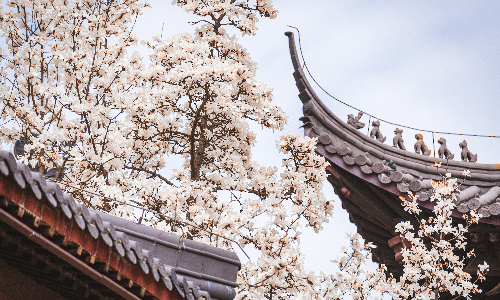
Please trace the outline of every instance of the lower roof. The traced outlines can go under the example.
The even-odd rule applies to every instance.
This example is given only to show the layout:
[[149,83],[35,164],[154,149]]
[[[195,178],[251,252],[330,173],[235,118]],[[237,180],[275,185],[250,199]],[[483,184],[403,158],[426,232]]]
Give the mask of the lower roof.
[[[75,201],[70,194],[64,194],[57,183],[48,181],[39,173],[30,171],[26,165],[16,163],[13,155],[5,151],[0,151],[0,196],[4,197],[5,207],[0,209],[2,215],[18,226],[16,230],[31,232],[41,241],[48,238],[50,243],[45,243],[44,247],[57,241],[53,248],[57,256],[71,255],[66,258],[91,273],[97,270],[104,281],[118,292],[129,293],[130,299],[146,299],[153,297],[160,299],[174,299],[178,296],[188,299],[206,299],[229,300],[235,297],[236,278],[240,265],[238,257],[232,252],[182,238],[172,234],[89,209]],[[124,281],[127,282],[125,291],[121,289]],[[89,269],[77,262],[83,262]],[[8,228],[1,224],[0,228]]]

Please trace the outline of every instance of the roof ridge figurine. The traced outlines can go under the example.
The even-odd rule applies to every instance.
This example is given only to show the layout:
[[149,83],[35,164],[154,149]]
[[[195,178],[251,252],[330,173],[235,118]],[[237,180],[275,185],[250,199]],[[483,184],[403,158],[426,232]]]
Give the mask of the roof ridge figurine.
[[377,140],[378,141],[384,143],[386,139],[382,134],[379,127],[380,127],[380,121],[378,120],[374,121],[373,120],[372,125],[373,127],[370,133],[370,137],[372,138],[376,138]]
[[423,140],[423,138],[422,134],[416,134],[415,137],[417,140],[417,141],[414,146],[415,152],[415,153],[419,154],[421,152],[423,155],[430,156],[431,152],[429,148],[426,145]]
[[347,124],[348,124],[356,128],[356,129],[360,129],[364,127],[365,125],[365,123],[359,122],[360,118],[363,116],[363,112],[360,111],[356,117],[355,118],[353,114],[349,114]]
[[403,130],[398,128],[396,128],[394,132],[395,133],[395,137],[393,139],[393,145],[394,147],[398,147],[402,150],[406,150],[405,146],[404,145],[404,141],[402,137],[402,134]]
[[464,162],[468,162],[466,161],[473,162],[477,162],[477,154],[472,154],[468,149],[466,140],[465,140],[459,144],[460,148],[462,148],[461,155],[461,160]]
[[441,158],[450,159],[450,160],[454,158],[454,154],[452,154],[450,150],[447,147],[446,143],[446,139],[445,139],[441,137],[438,141],[438,142],[440,145],[440,147],[438,151],[439,158]]

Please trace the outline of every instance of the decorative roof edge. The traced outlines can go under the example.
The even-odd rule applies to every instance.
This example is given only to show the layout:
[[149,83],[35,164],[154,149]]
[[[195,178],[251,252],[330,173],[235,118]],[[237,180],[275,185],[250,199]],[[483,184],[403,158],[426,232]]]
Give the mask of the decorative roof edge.
[[500,164],[485,164],[448,160],[441,158],[430,157],[399,149],[393,146],[387,145],[360,132],[356,128],[345,123],[329,110],[313,90],[300,64],[295,45],[294,36],[293,32],[285,32],[289,40],[289,46],[292,63],[295,71],[293,75],[299,92],[299,97],[303,104],[304,119],[307,123],[307,117],[315,117],[321,124],[325,128],[336,133],[346,141],[363,151],[367,152],[381,160],[392,160],[398,165],[416,169],[434,175],[440,175],[436,168],[431,167],[435,162],[442,163],[443,167],[447,165],[448,171],[453,177],[460,178],[464,178],[462,170],[470,170],[471,180],[476,180],[494,182],[500,182]]
[[[319,138],[317,151],[331,161],[337,161],[352,173],[352,168],[347,166],[357,166],[361,171],[359,175],[366,180],[370,177],[370,181],[374,183],[369,174],[376,174],[378,179],[376,184],[396,194],[405,195],[409,190],[419,195],[420,201],[425,203],[432,194],[432,180],[439,180],[442,175],[432,164],[441,163],[443,172],[450,173],[453,178],[464,178],[463,171],[469,170],[470,174],[465,183],[457,201],[457,212],[453,215],[457,216],[476,208],[483,216],[480,222],[496,224],[500,224],[500,164],[481,164],[470,162],[461,162],[425,156],[403,150],[387,145],[360,132],[353,126],[347,124],[334,115],[319,98],[311,87],[304,73],[299,61],[292,32],[285,32],[289,40],[290,53],[295,72],[294,76],[299,93],[299,97],[303,104],[303,111],[304,115],[301,119],[304,123],[306,135]],[[395,183],[397,190],[389,187],[389,183]],[[341,156],[341,160],[336,160],[335,155]]]

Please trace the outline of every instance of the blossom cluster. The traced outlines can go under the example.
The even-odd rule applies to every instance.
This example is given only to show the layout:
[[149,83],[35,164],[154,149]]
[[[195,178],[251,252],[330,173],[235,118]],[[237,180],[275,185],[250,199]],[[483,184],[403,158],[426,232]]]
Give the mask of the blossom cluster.
[[409,192],[409,200],[401,196],[402,204],[409,213],[416,217],[417,231],[412,221],[403,221],[396,225],[396,232],[403,241],[402,256],[403,274],[399,279],[385,273],[386,269],[383,265],[373,272],[367,272],[363,270],[363,264],[368,256],[371,244],[364,244],[358,234],[348,236],[350,240],[350,247],[343,247],[343,256],[335,261],[338,265],[338,272],[328,275],[322,274],[318,298],[335,299],[342,299],[348,294],[354,299],[385,299],[389,297],[393,299],[437,299],[445,294],[472,299],[473,295],[481,292],[476,282],[484,279],[489,267],[487,263],[478,266],[477,277],[473,280],[473,276],[465,271],[464,261],[474,256],[473,249],[462,255],[466,248],[466,235],[470,226],[477,223],[480,216],[472,210],[469,215],[464,215],[465,224],[455,224],[452,218],[452,212],[455,207],[454,201],[459,193],[458,182],[447,174],[439,182],[433,182],[433,194],[430,200],[436,203],[429,218],[417,219],[422,211],[417,204],[418,197]]
[[[468,231],[470,226],[477,223],[480,216],[475,211],[471,211],[470,215],[464,215],[465,224],[454,224],[452,215],[459,192],[459,186],[456,179],[450,177],[447,173],[439,182],[432,182],[434,192],[429,201],[435,202],[433,215],[427,219],[417,219],[418,230],[415,234],[414,225],[409,221],[399,223],[396,227],[396,231],[405,242],[405,246],[402,251],[404,266],[404,274],[396,291],[404,298],[425,299],[434,299],[444,292],[471,299],[472,295],[482,292],[472,280],[472,276],[464,270],[464,260],[474,255],[473,250],[469,251],[462,256],[458,253],[466,251],[466,239],[465,235]],[[410,191],[409,196],[410,200],[402,199],[404,208],[416,217],[421,213],[417,203],[418,196],[414,196]],[[488,267],[486,263],[479,266],[478,279],[483,279]]]

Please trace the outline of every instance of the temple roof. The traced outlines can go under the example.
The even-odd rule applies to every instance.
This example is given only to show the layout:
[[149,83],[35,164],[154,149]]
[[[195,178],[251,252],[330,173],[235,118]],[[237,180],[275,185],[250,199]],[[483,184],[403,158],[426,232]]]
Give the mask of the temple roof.
[[[477,209],[483,216],[481,222],[500,225],[500,164],[482,164],[475,162],[478,156],[470,153],[465,142],[462,152],[466,161],[453,160],[453,156],[444,159],[447,155],[446,151],[442,158],[436,157],[429,157],[430,151],[426,155],[408,151],[396,146],[385,144],[385,137],[380,137],[372,130],[372,137],[360,132],[358,128],[365,125],[351,115],[347,123],[331,112],[320,99],[312,88],[299,61],[295,45],[293,33],[287,32],[291,57],[294,68],[293,74],[299,93],[299,97],[303,104],[304,117],[300,119],[304,122],[305,134],[311,137],[318,137],[317,152],[349,172],[399,196],[406,196],[408,191],[412,191],[418,195],[422,206],[431,208],[432,204],[428,203],[432,190],[431,180],[437,181],[448,172],[453,178],[464,179],[463,170],[470,170],[470,175],[461,186],[461,191],[454,216],[459,216],[473,209]],[[445,139],[440,139],[444,144],[443,152],[447,150]],[[395,131],[394,145],[397,144],[398,137]],[[421,148],[418,140],[413,149]],[[433,167],[436,163],[441,164],[441,168]],[[373,125],[379,127],[376,120]]]
[[[299,61],[292,32],[287,32],[291,57],[294,68],[293,74],[303,106],[303,125],[305,135],[318,138],[316,152],[325,157],[330,164],[327,168],[328,179],[349,215],[349,220],[356,225],[358,231],[367,242],[371,242],[377,247],[372,250],[372,260],[386,266],[388,271],[397,278],[402,274],[403,270],[401,250],[404,243],[395,232],[395,226],[402,221],[409,221],[416,229],[420,225],[401,205],[400,196],[408,197],[408,190],[419,196],[419,205],[424,207],[418,218],[429,218],[435,202],[429,201],[432,191],[432,181],[437,181],[448,173],[453,178],[465,179],[464,170],[469,170],[470,174],[460,186],[460,192],[457,207],[452,214],[454,224],[466,224],[462,214],[476,208],[483,216],[467,235],[467,249],[474,248],[476,256],[466,260],[466,271],[472,274],[476,273],[478,263],[486,261],[491,265],[487,280],[480,284],[485,294],[477,295],[477,299],[494,300],[500,292],[500,232],[500,164],[477,164],[477,155],[470,152],[465,141],[459,144],[462,149],[461,156],[455,158],[447,148],[444,137],[438,141],[442,146],[437,153],[443,158],[429,157],[431,151],[425,144],[421,134],[414,135],[417,140],[413,148],[414,152],[407,151],[402,140],[402,130],[396,128],[392,145],[388,145],[379,128],[381,120],[374,121],[369,136],[358,130],[365,126],[360,121],[362,111],[357,116],[349,115],[346,123],[327,108],[312,88]],[[441,164],[439,170],[436,164]]]
[[[104,213],[92,210],[76,202],[71,195],[63,193],[57,182],[47,181],[40,173],[30,171],[26,165],[17,163],[11,153],[0,150],[0,241],[0,257],[10,263],[9,245],[18,245],[16,249],[22,254],[34,252],[22,245],[35,242],[37,248],[48,248],[76,266],[87,277],[97,276],[98,281],[125,299],[175,299],[180,296],[186,299],[210,299],[229,300],[235,298],[236,277],[241,265],[238,257],[232,252],[183,238],[179,236]],[[35,276],[32,266],[27,266],[21,261],[16,264],[31,276]],[[96,299],[116,299],[105,291],[97,294]],[[102,274],[96,276],[96,269]],[[126,282],[126,288],[119,282]]]

